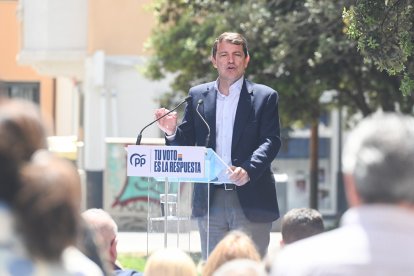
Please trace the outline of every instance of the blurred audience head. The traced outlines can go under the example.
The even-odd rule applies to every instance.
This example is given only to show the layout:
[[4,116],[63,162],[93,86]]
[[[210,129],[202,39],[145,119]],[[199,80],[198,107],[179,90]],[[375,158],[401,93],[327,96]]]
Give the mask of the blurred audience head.
[[58,260],[64,249],[70,245],[75,245],[77,239],[80,215],[80,205],[81,195],[80,178],[77,169],[71,162],[53,155],[53,154],[42,149],[34,154],[31,161],[22,167],[20,171],[22,187],[20,192],[17,197],[16,208],[19,219],[19,227],[22,232],[28,250],[33,257],[48,260]]
[[97,241],[98,244],[103,251],[107,259],[111,263],[112,267],[115,263],[117,258],[117,243],[118,227],[116,223],[110,215],[110,214],[102,209],[93,208],[87,210],[82,213],[83,218],[96,235]]
[[188,254],[181,250],[177,248],[166,248],[154,252],[148,259],[145,266],[144,275],[147,276],[158,276],[162,275],[175,276],[197,276],[197,271],[196,266],[194,262]]
[[2,185],[0,185],[0,200],[11,205],[14,201],[15,197],[20,186],[17,175],[19,168],[24,162],[28,162],[35,151],[47,147],[46,131],[37,106],[30,102],[23,100],[4,98],[0,97],[0,178]]
[[389,204],[394,204],[405,203],[410,205],[414,204],[414,187],[413,183],[414,175],[414,117],[395,113],[376,113],[360,122],[356,128],[350,133],[346,142],[343,153],[343,169],[349,206],[356,206],[362,204],[384,203]]
[[324,232],[324,226],[323,219],[321,213],[314,209],[308,208],[296,208],[289,211],[283,216],[281,226],[281,231],[282,237],[281,246],[286,245],[308,237]]
[[219,242],[211,253],[206,262],[203,269],[203,276],[209,276],[213,274],[220,266],[229,261],[235,259],[250,259],[256,261],[261,261],[261,257],[256,248],[254,243],[250,237],[246,233],[239,231],[235,230],[231,231]]
[[216,270],[213,274],[213,276],[265,276],[268,274],[265,270],[264,266],[261,262],[255,261],[248,259],[235,259],[225,263]]

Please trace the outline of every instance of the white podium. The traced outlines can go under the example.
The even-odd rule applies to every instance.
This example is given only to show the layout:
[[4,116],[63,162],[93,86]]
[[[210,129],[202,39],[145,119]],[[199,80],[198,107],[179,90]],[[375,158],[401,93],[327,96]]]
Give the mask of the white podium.
[[[128,153],[127,168],[127,176],[135,176],[148,177],[148,200],[147,223],[147,255],[154,250],[165,247],[178,247],[186,251],[200,251],[191,241],[195,239],[199,240],[199,233],[192,231],[191,209],[192,189],[193,183],[204,183],[210,187],[209,183],[229,183],[228,174],[230,168],[212,149],[203,147],[157,146],[141,146],[131,145],[126,148]],[[209,230],[209,204],[207,204],[207,227]],[[210,188],[207,195],[207,202],[210,202]]]

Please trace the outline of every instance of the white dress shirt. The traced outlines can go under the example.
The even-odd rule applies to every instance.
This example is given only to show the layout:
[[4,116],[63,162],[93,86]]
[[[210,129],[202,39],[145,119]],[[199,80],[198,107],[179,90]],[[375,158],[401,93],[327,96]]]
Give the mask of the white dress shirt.
[[219,86],[218,79],[215,83],[215,89],[217,93],[216,110],[216,152],[228,166],[232,165],[231,156],[231,151],[233,131],[234,123],[238,104],[243,83],[244,77],[242,77],[231,85],[229,89],[229,95],[227,96],[223,95],[218,88]]
[[272,271],[272,275],[361,275],[393,275],[414,275],[414,210],[385,204],[371,204],[348,210],[343,217],[340,228],[299,241],[285,247],[276,258]]

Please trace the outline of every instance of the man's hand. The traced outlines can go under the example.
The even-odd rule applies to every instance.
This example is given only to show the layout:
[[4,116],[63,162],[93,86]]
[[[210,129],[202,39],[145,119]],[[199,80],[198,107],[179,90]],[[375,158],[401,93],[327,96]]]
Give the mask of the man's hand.
[[[177,114],[176,112],[172,112],[158,121],[157,120],[157,124],[161,130],[165,132],[167,135],[171,135],[175,134],[177,126]],[[161,117],[165,114],[169,112],[169,110],[164,108],[160,108],[155,110],[155,118],[157,119]]]
[[248,174],[243,168],[239,167],[232,166],[230,167],[233,172],[231,174],[230,172],[229,179],[237,186],[241,186],[245,184],[250,181],[250,178]]

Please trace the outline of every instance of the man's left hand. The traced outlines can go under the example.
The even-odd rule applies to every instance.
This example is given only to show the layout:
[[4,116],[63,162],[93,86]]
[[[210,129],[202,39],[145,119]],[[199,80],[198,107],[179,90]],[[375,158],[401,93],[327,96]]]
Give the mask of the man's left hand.
[[238,167],[232,166],[230,167],[232,171],[229,176],[229,179],[237,186],[241,186],[245,184],[250,181],[250,178],[247,172],[242,167]]

